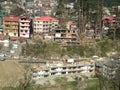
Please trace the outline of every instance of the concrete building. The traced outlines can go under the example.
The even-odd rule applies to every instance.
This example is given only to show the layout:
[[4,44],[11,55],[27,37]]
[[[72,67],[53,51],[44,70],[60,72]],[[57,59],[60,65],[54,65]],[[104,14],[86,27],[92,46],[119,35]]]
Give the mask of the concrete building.
[[94,75],[94,64],[93,62],[85,61],[81,61],[72,59],[68,59],[67,61],[63,63],[62,61],[50,61],[52,62],[48,61],[45,65],[43,64],[39,65],[38,67],[34,67],[33,70],[33,71],[32,75],[33,79],[41,78],[42,77],[46,77],[54,75],[65,75],[76,74],[80,73],[79,74],[89,75],[87,76]]
[[58,22],[60,22],[56,19],[49,16],[42,16],[40,17],[36,17],[33,22],[33,26],[35,34],[36,33],[49,33],[49,32],[54,30],[54,29],[58,27]]
[[8,36],[18,37],[18,27],[19,17],[16,17],[12,15],[10,16],[8,16],[4,17],[3,22],[3,31],[4,35],[10,35]]
[[103,76],[107,77],[108,78],[114,78],[116,73],[116,71],[118,67],[117,68],[117,63],[113,60],[106,60],[103,65]]
[[78,45],[79,43],[77,32],[77,30],[73,30],[61,29],[55,29],[54,32],[54,41],[58,43],[65,45],[63,46],[70,45]]
[[[98,75],[103,75],[105,77],[110,79],[115,77],[116,71],[118,69],[119,65],[118,64],[120,61],[118,60],[106,59],[103,61],[96,61],[95,66],[95,74]],[[117,61],[117,62],[116,63],[116,61]]]
[[74,21],[68,21],[66,24],[67,29],[72,30],[76,30],[77,28],[77,23]]
[[19,37],[28,38],[30,38],[30,19],[25,16],[21,16],[19,20]]

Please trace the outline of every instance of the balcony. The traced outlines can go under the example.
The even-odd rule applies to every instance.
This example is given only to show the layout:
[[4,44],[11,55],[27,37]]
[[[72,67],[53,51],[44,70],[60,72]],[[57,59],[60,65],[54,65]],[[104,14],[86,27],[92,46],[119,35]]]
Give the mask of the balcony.
[[10,29],[10,27],[8,27],[4,26],[4,29]]
[[20,20],[20,22],[28,22],[29,23],[31,21],[27,20]]
[[18,25],[18,23],[12,23],[10,24],[17,25]]
[[20,27],[20,30],[29,30],[29,27]]
[[20,26],[28,26],[29,28],[30,25],[25,23],[25,24],[20,23]]
[[17,29],[19,28],[14,26],[12,27],[10,28],[12,29]]
[[10,22],[4,22],[4,24],[10,24]]

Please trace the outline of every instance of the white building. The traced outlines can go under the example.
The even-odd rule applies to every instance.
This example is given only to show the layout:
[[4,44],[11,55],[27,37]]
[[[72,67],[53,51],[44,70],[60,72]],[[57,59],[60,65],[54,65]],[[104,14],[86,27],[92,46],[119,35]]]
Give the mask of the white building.
[[49,16],[43,16],[39,17],[36,17],[33,22],[33,26],[35,34],[36,33],[48,33],[58,27],[58,22],[60,22],[56,19]]
[[19,20],[19,36],[25,38],[29,38],[30,36],[30,19],[25,16],[21,16]]
[[79,74],[83,75],[81,74],[89,76],[94,75],[94,67],[95,69],[94,64],[93,62],[85,61],[78,61],[80,60],[76,61],[76,60],[74,61],[73,59],[69,59],[66,63],[64,61],[64,63],[60,61],[58,61],[48,62],[46,65],[42,64],[41,65],[34,68],[33,67],[32,75],[33,79],[37,79],[38,78],[51,76],[56,75],[62,75]]

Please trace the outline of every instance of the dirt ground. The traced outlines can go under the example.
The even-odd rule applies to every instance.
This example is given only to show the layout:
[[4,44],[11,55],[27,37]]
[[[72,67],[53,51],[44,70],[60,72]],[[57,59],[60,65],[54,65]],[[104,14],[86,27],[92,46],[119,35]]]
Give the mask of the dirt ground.
[[24,70],[23,66],[19,63],[17,62],[19,61],[11,60],[7,60],[5,61],[0,61],[0,88],[6,86],[14,86],[18,85],[19,82],[23,75],[23,70]]

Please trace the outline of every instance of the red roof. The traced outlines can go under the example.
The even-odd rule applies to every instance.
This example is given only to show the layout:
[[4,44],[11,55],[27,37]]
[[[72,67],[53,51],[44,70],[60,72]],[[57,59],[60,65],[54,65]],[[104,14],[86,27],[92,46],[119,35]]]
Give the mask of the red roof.
[[19,17],[11,16],[7,16],[9,17],[4,17],[4,21],[18,21],[19,19]]
[[106,20],[112,21],[116,19],[111,17],[105,17],[107,18],[102,18],[103,21]]
[[58,20],[54,18],[49,16],[42,16],[35,19],[35,20],[48,21],[53,20],[51,21],[56,21]]

